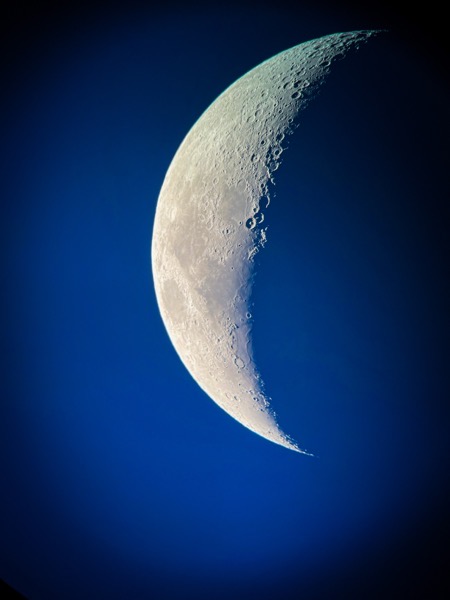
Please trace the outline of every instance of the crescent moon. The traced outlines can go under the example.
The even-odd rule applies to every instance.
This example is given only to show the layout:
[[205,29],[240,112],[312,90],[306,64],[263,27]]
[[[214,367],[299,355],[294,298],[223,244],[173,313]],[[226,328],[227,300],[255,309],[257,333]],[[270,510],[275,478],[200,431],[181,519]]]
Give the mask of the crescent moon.
[[199,386],[225,411],[250,430],[277,444],[298,452],[309,454],[280,429],[262,378],[254,361],[252,343],[251,293],[255,272],[255,257],[267,241],[266,211],[270,202],[274,177],[287,146],[288,138],[298,126],[298,115],[314,96],[335,61],[344,57],[349,49],[367,41],[377,31],[358,31],[331,35],[303,43],[280,53],[251,70],[222,93],[194,125],[180,146],[167,172],[158,200],[154,224],[151,255],[155,291],[160,312],[169,336],[180,358]]

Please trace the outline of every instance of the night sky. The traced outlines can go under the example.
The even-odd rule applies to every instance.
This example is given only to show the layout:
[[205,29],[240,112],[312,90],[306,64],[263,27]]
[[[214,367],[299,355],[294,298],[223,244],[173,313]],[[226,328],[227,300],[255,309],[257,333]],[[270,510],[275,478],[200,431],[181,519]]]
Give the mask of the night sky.
[[[1,21],[1,249],[0,577],[29,600],[135,600],[284,598],[323,599],[435,599],[449,597],[450,488],[449,241],[449,91],[443,16],[369,3],[362,8],[348,3],[224,2],[210,3],[69,3],[14,3]],[[334,32],[376,28],[389,30],[338,63],[317,98],[305,110],[278,172],[275,197],[267,211],[268,245],[260,254],[253,298],[255,356],[283,430],[316,455],[312,458],[286,450],[250,432],[217,407],[200,389],[180,361],[166,333],[157,308],[150,265],[151,234],[158,195],[168,167],[180,143],[199,116],[227,86],[262,61],[298,43]]]

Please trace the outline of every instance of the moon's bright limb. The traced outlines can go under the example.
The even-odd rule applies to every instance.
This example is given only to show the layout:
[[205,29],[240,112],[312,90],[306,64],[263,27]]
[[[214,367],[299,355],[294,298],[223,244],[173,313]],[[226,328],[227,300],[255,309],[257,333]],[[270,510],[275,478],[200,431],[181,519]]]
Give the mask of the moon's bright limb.
[[242,77],[218,97],[195,124],[180,146],[168,170],[158,200],[152,242],[152,268],[159,309],[171,340],[184,364],[201,388],[222,408],[246,427],[271,441],[296,451],[303,452],[279,427],[252,354],[250,301],[254,270],[254,257],[266,243],[266,211],[270,201],[272,184],[289,136],[298,124],[297,116],[321,85],[333,62],[345,55],[348,50],[374,35],[374,31],[359,31],[331,35],[295,46],[262,63]]

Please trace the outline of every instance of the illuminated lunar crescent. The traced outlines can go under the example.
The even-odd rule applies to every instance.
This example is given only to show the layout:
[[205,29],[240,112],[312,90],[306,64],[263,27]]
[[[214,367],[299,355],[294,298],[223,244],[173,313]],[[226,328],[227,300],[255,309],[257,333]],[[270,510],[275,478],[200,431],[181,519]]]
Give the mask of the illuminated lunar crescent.
[[279,427],[252,353],[252,319],[249,311],[254,272],[254,257],[266,244],[266,213],[270,200],[274,176],[287,145],[287,137],[297,128],[299,112],[305,107],[327,75],[333,62],[345,55],[348,50],[373,36],[375,31],[358,31],[331,35],[304,43],[282,52],[251,70],[220,95],[195,124],[180,146],[168,170],[158,200],[152,240],[152,267],[158,305],[169,336],[182,361],[200,387],[221,407],[244,426],[271,441],[293,450],[305,453]]

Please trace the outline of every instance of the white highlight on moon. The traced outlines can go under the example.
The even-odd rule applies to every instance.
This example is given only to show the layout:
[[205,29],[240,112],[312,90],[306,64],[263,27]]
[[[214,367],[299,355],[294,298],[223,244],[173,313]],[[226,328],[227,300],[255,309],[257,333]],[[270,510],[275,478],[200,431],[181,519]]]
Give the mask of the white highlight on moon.
[[242,77],[218,97],[195,124],[180,146],[168,170],[158,200],[152,240],[152,266],[156,295],[161,315],[171,340],[185,366],[202,389],[223,409],[247,428],[271,441],[298,452],[307,453],[280,429],[253,356],[250,302],[254,273],[254,257],[266,244],[267,226],[266,211],[270,202],[275,171],[279,168],[288,137],[298,126],[298,114],[315,94],[329,72],[332,63],[343,57],[351,47],[357,47],[376,33],[371,30],[331,35],[295,46],[262,63]]

